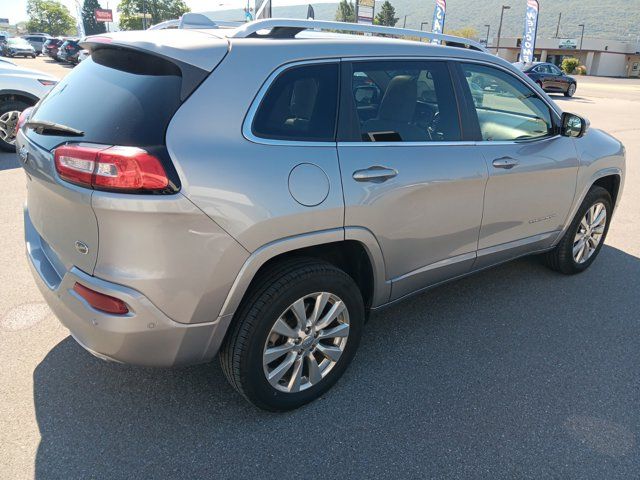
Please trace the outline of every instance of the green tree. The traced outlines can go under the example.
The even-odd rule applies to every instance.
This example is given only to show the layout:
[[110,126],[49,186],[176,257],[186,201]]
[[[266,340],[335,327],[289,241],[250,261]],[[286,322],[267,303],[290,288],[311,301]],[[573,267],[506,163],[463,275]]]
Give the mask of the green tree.
[[561,66],[562,70],[569,74],[573,73],[576,68],[578,68],[580,64],[580,60],[576,58],[573,57],[563,58]]
[[98,34],[106,32],[106,27],[104,22],[97,22],[95,19],[95,10],[102,8],[97,0],[85,0],[83,5],[82,12],[82,20],[86,36],[87,35],[91,35]]
[[146,27],[148,27],[166,20],[177,19],[185,13],[190,12],[189,8],[183,0],[122,0],[118,6],[118,10],[120,13],[120,20],[119,25],[122,30],[141,30],[143,27],[142,18],[143,8],[147,15]]
[[31,32],[43,32],[54,36],[71,34],[76,32],[76,21],[71,15],[67,7],[55,0],[28,0],[27,5],[27,14],[29,19],[26,25],[26,29]]
[[335,19],[342,22],[350,22],[355,23],[356,20],[355,15],[355,7],[353,1],[341,0],[339,4],[336,12]]
[[385,0],[381,8],[380,12],[376,15],[375,19],[375,23],[379,25],[388,26],[394,27],[400,18],[395,17],[395,9],[389,1]]
[[472,27],[461,27],[463,28],[451,30],[444,32],[449,35],[470,39],[478,39],[478,33],[476,29]]

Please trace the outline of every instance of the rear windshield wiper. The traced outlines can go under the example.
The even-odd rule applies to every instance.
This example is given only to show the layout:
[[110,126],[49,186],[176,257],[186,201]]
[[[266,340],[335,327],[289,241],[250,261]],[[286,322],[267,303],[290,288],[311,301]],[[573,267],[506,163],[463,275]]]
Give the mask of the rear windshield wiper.
[[75,136],[79,137],[84,136],[84,132],[80,130],[67,126],[53,122],[47,121],[40,121],[36,120],[34,121],[29,121],[25,123],[24,127],[33,129],[37,133],[43,135],[55,135],[62,134],[70,136]]

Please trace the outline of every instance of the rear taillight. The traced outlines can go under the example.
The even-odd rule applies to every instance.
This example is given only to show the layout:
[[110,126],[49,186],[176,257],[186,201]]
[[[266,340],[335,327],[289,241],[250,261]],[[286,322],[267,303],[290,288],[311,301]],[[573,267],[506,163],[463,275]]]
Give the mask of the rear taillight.
[[21,112],[19,116],[18,120],[16,124],[16,128],[15,132],[17,135],[17,133],[25,123],[29,117],[33,109],[33,107],[29,107]]
[[136,147],[71,144],[58,147],[54,151],[56,169],[61,178],[72,183],[101,190],[140,192],[164,191],[169,185],[169,181],[165,171],[159,159],[142,149]]
[[112,314],[117,314],[122,315],[129,312],[127,305],[121,300],[116,298],[93,290],[79,283],[75,283],[73,290],[95,309],[101,311]]

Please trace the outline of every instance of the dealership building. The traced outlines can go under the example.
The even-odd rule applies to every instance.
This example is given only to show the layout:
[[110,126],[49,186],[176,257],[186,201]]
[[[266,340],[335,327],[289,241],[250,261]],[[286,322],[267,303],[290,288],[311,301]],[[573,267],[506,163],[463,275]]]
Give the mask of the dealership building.
[[[580,59],[580,64],[585,66],[588,75],[592,75],[612,77],[640,77],[640,46],[638,42],[627,42],[586,37],[582,39],[553,38],[549,39],[538,38],[534,54],[536,61],[546,61],[560,66],[564,58],[573,57]],[[502,37],[499,43],[499,56],[510,62],[516,62],[519,56],[521,39],[512,37]],[[496,52],[497,39],[493,39],[489,51]]]

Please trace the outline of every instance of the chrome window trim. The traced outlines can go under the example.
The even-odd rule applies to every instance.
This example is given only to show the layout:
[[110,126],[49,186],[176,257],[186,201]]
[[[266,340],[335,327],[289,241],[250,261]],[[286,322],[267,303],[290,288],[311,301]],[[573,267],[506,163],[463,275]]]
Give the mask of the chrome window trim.
[[336,141],[302,141],[279,139],[270,139],[256,136],[252,131],[252,127],[255,115],[263,100],[265,95],[278,77],[284,72],[289,69],[304,65],[310,65],[334,63],[340,65],[340,57],[334,57],[290,62],[280,66],[273,71],[265,81],[253,100],[250,108],[245,116],[242,127],[242,133],[245,138],[254,143],[266,145],[293,146],[316,147],[330,147],[335,148]]
[[303,65],[346,62],[404,60],[427,61],[454,61],[464,63],[473,63],[487,66],[501,70],[518,80],[547,105],[557,116],[556,120],[560,120],[562,113],[558,106],[551,103],[544,97],[539,95],[525,80],[529,78],[522,73],[524,79],[507,67],[494,62],[447,55],[448,56],[383,55],[385,56],[346,56],[326,58],[318,58],[286,63],[279,66],[267,78],[252,101],[251,105],[245,116],[242,127],[242,134],[246,140],[257,144],[277,146],[326,147],[350,147],[373,146],[379,147],[392,146],[467,146],[523,144],[554,139],[561,136],[559,134],[526,140],[510,141],[471,141],[463,140],[459,141],[401,142],[373,142],[299,141],[279,139],[269,139],[256,136],[252,131],[252,126],[255,115],[265,95],[278,76],[288,69]]

